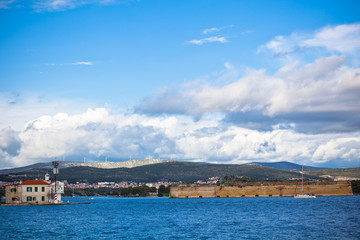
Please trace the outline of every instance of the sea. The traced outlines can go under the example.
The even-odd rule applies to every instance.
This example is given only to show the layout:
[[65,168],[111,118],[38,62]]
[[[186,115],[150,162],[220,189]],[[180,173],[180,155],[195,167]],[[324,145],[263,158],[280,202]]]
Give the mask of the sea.
[[360,196],[347,196],[345,197],[318,197],[314,199],[295,199],[290,197],[256,198],[208,198],[190,199],[148,198],[115,198],[105,197],[83,198],[79,197],[63,198],[64,202],[91,202],[91,204],[51,206],[0,206],[0,239],[343,239],[360,239]]

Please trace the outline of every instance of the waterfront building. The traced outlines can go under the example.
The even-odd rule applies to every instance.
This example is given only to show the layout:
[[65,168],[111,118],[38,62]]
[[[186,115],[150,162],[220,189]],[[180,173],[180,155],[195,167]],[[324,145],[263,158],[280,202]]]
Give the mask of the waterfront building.
[[53,202],[56,203],[62,203],[61,197],[61,194],[65,193],[64,192],[64,183],[59,181],[57,181],[55,187],[55,182],[52,182],[51,185],[51,192],[53,196]]
[[6,185],[5,188],[5,199],[6,203],[16,203],[20,201],[19,197],[17,196],[19,195],[18,192],[19,191],[18,184],[13,184],[15,185]]
[[29,180],[22,182],[18,184],[9,185],[5,187],[6,203],[11,204],[23,204],[21,203],[38,204],[62,203],[61,198],[61,194],[64,193],[64,183],[57,180],[55,189],[55,182],[51,182],[48,174],[45,175],[45,180]]
[[50,199],[50,183],[46,182],[43,180],[28,180],[19,184],[6,186],[5,195],[6,193],[6,203],[48,203]]
[[50,187],[49,183],[42,180],[28,180],[26,181],[25,181],[19,185],[19,198],[22,203],[45,203],[49,202],[50,196]]

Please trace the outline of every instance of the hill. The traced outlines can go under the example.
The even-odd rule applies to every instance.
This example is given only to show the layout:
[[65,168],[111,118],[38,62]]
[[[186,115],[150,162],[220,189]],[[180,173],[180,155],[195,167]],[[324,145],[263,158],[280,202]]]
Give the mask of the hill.
[[302,170],[302,166],[304,170],[311,169],[318,169],[318,168],[310,166],[304,166],[297,164],[285,161],[280,161],[282,162],[253,162],[253,164],[275,168],[283,170],[294,171],[298,171]]
[[311,169],[304,171],[304,173],[310,176],[327,178],[334,179],[349,178],[353,178],[353,180],[359,180],[360,178],[360,167],[355,167],[357,168],[347,168],[327,169]]
[[[79,167],[81,166],[85,167],[100,168],[108,169],[117,168],[130,168],[154,164],[168,162],[174,162],[173,160],[159,159],[145,159],[141,160],[131,160],[120,162],[110,162],[106,161],[98,162],[78,162],[64,161],[60,161],[59,168]],[[19,173],[30,170],[35,169],[52,169],[53,166],[51,162],[47,162],[45,163],[38,163],[23,167],[7,169],[0,170],[0,175],[13,174]]]
[[[244,165],[222,164],[190,163],[192,162],[165,162],[162,163],[147,165],[131,168],[112,168],[108,169],[79,166],[77,167],[69,167],[60,169],[59,180],[68,180],[69,182],[86,181],[92,183],[102,181],[113,181],[117,182],[124,181],[144,182],[169,181],[173,181],[194,182],[200,180],[204,180],[216,176],[220,177],[231,176],[242,176],[262,180],[283,180],[301,177],[300,173],[282,170],[259,165],[249,164]],[[6,174],[0,175],[0,181],[11,181],[22,178],[22,180],[37,178],[42,178],[49,169],[31,169],[13,174]]]

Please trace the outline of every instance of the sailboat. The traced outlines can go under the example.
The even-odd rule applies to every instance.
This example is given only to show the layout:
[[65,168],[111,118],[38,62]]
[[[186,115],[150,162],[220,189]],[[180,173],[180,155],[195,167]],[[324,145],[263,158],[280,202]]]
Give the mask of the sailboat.
[[315,198],[317,197],[313,194],[309,195],[309,194],[304,193],[304,189],[303,184],[304,186],[303,181],[303,174],[304,176],[303,171],[303,164],[302,167],[302,172],[301,170],[302,178],[302,187],[301,194],[297,194],[299,195],[295,194],[294,197],[295,198]]

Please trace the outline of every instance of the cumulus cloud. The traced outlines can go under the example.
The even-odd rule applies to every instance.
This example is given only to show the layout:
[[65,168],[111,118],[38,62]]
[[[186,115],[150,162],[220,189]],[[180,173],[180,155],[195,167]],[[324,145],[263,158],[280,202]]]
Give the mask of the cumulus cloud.
[[196,121],[189,117],[183,116],[176,117],[172,116],[153,117],[136,114],[116,114],[107,109],[98,108],[96,109],[89,109],[81,114],[71,115],[64,113],[59,113],[52,116],[43,116],[28,122],[23,130],[16,133],[9,128],[1,129],[0,134],[0,167],[21,166],[41,161],[50,161],[57,157],[62,159],[62,157],[80,160],[85,156],[90,160],[99,160],[107,156],[111,159],[118,158],[144,158],[150,155],[154,157],[192,160],[199,161],[231,163],[241,163],[264,160],[269,161],[299,161],[309,164],[319,163],[339,159],[357,163],[359,161],[360,141],[360,133],[356,132],[348,134],[302,134],[289,129],[274,128],[270,131],[259,131],[240,127],[230,123],[226,123],[220,119],[203,119]]
[[18,155],[19,152],[21,147],[21,143],[17,133],[9,127],[0,130],[0,168],[5,168],[13,166],[12,158]]
[[[149,114],[161,114],[166,113],[187,114],[195,116],[202,116],[207,113],[222,112],[233,118],[240,114],[244,118],[244,114],[257,112],[263,117],[261,121],[267,118],[273,125],[276,118],[284,119],[291,123],[307,124],[328,122],[322,129],[326,131],[355,131],[360,129],[360,125],[358,120],[360,109],[360,69],[345,66],[345,56],[330,56],[299,67],[295,64],[291,64],[280,69],[275,74],[267,74],[265,70],[249,70],[245,75],[230,83],[220,86],[214,86],[209,83],[196,85],[176,91],[166,91],[154,97],[149,97],[137,107],[137,111]],[[310,119],[301,119],[302,115]]]
[[334,26],[329,26],[317,31],[312,37],[303,41],[302,45],[309,47],[324,47],[330,50],[337,51],[341,53],[350,53],[356,51],[360,49],[360,23],[354,24],[346,24]]
[[70,114],[78,113],[84,111],[91,102],[87,101],[75,100],[63,100],[51,99],[45,96],[39,95],[33,95],[29,94],[19,93],[8,94],[0,93],[0,129],[5,128],[10,126],[16,131],[21,131],[26,123],[31,120],[43,115],[48,114],[56,114],[57,112],[66,111]]
[[346,161],[351,161],[356,158],[359,162],[360,150],[360,139],[357,137],[344,137],[332,139],[318,146],[316,150],[313,155],[313,162],[326,162],[328,161],[342,159]]
[[202,45],[206,43],[212,42],[216,42],[225,43],[227,42],[227,39],[225,37],[219,36],[214,36],[210,37],[201,39],[196,39],[188,41],[186,42],[189,43],[197,45]]
[[11,156],[15,156],[19,153],[18,152],[20,149],[21,144],[17,135],[15,131],[14,131],[9,127],[8,127],[1,130],[0,131],[0,149],[1,151],[6,153]]

